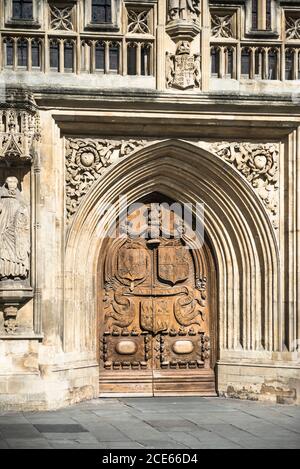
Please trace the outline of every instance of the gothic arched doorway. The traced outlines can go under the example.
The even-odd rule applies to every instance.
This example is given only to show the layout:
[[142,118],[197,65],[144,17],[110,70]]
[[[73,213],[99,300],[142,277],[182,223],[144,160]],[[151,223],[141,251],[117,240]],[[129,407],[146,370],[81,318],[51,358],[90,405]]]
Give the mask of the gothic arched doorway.
[[178,204],[173,204],[160,194],[153,194],[151,198],[135,205],[116,225],[114,235],[106,237],[100,258],[98,271],[99,283],[100,396],[115,395],[215,395],[215,382],[214,367],[216,351],[215,322],[215,272],[211,252],[206,242],[202,243],[192,218],[189,226]]

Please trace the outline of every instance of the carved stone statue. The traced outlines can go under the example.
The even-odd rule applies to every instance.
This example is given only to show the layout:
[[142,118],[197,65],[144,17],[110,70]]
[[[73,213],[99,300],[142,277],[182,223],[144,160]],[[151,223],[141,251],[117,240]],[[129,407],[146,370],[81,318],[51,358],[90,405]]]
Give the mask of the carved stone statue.
[[28,207],[18,189],[18,179],[12,176],[7,178],[4,185],[0,190],[0,280],[16,279],[27,279],[29,272],[30,233],[29,211]]
[[191,19],[194,21],[199,17],[200,13],[200,0],[169,0],[168,12],[170,20],[182,19],[185,20]]

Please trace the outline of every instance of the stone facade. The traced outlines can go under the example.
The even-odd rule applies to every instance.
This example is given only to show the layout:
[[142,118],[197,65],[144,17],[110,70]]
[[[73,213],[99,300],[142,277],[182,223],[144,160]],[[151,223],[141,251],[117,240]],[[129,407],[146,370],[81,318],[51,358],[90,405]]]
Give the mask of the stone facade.
[[[97,7],[89,0],[51,1],[15,2],[0,0],[0,409],[51,409],[102,395],[205,394],[288,403],[300,403],[299,307],[300,263],[300,10],[298,1],[274,0],[255,10],[251,0],[172,1],[164,0],[113,0]],[[116,223],[115,205],[125,196],[127,204],[171,201],[204,207],[204,243],[189,260],[182,249],[190,240],[186,233],[177,241],[166,243],[160,213],[149,213],[158,231],[143,244],[125,246],[107,240],[106,234]],[[148,279],[146,266],[153,271],[152,280]],[[188,386],[179,388],[187,375]],[[158,315],[149,322],[148,312]]]

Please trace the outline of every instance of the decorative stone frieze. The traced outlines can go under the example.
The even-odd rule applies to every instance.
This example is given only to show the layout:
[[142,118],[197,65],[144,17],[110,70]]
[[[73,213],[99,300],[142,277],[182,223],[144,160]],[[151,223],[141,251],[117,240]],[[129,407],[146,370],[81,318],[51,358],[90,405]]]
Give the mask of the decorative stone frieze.
[[88,139],[67,139],[66,167],[66,205],[68,221],[74,215],[82,199],[96,180],[102,175],[106,168],[121,158],[129,155],[133,152],[143,147],[147,144],[147,140],[136,140],[132,139],[126,140],[114,140],[100,139],[96,140]]
[[274,228],[278,229],[278,192],[279,186],[278,182],[279,176],[279,146],[273,143],[259,144],[257,143],[219,142],[211,145],[210,150],[226,161],[231,164],[246,178],[263,202],[272,222]]

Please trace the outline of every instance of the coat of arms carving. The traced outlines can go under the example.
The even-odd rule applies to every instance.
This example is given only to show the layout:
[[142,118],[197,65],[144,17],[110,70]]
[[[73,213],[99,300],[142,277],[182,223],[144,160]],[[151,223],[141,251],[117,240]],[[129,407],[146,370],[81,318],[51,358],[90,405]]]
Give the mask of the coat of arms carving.
[[190,52],[190,44],[186,41],[181,41],[177,47],[175,55],[167,53],[166,58],[166,84],[168,88],[175,88],[183,90],[196,88],[200,86],[201,71],[200,70],[200,56],[195,54],[193,56]]

